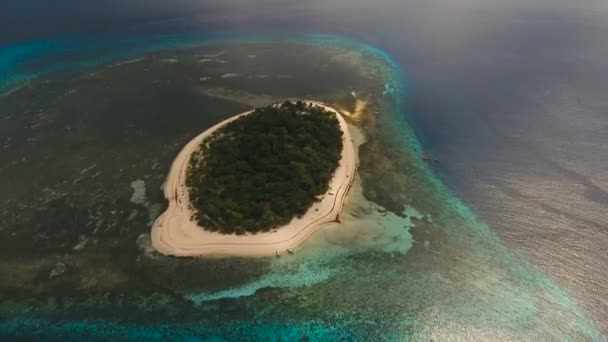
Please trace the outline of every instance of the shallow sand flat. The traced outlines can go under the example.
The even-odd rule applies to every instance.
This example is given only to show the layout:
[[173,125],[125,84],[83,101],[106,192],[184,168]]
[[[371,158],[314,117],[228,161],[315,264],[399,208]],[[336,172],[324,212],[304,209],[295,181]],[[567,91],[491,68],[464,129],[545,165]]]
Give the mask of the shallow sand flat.
[[191,220],[193,212],[189,207],[189,196],[185,182],[185,178],[190,156],[199,146],[202,141],[224,125],[244,115],[251,113],[251,111],[234,116],[213,126],[190,141],[179,153],[172,165],[165,184],[164,190],[165,198],[170,202],[167,210],[157,218],[152,228],[151,237],[153,248],[162,254],[177,256],[244,256],[251,257],[274,256],[278,252],[285,253],[287,249],[295,249],[305,240],[328,223],[336,221],[343,206],[344,200],[355,176],[357,164],[357,155],[355,145],[346,122],[336,110],[319,102],[307,101],[336,114],[343,133],[343,148],[340,163],[330,182],[329,191],[323,195],[322,200],[313,204],[302,218],[295,218],[288,224],[265,233],[241,235],[228,235],[207,231]]

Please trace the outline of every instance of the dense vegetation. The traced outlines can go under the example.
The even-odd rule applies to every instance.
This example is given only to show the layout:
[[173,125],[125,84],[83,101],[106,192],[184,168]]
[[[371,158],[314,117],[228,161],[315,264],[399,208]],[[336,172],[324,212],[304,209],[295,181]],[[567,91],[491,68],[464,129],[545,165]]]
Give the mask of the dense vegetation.
[[204,141],[191,158],[186,181],[192,206],[195,210],[194,218],[199,224],[207,229],[224,233],[251,233],[267,231],[274,227],[286,224],[295,216],[302,216],[318,197],[328,190],[329,182],[340,160],[342,147],[342,133],[335,115],[326,111],[321,107],[308,105],[299,101],[295,103],[288,102],[278,105],[259,108],[252,113],[229,123]]

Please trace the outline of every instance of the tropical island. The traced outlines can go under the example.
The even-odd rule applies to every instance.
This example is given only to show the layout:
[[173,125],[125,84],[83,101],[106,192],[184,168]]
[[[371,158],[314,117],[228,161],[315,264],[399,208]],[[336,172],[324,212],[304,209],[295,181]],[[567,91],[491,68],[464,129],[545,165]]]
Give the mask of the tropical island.
[[339,162],[342,149],[342,131],[335,115],[321,107],[299,101],[295,102],[287,101],[281,104],[257,108],[250,114],[228,123],[202,142],[198,150],[191,155],[186,177],[190,201],[194,212],[193,220],[206,229],[226,234],[237,234],[266,232],[273,228],[289,223],[293,217],[301,217],[318,198],[328,190],[329,182]]
[[310,101],[285,102],[255,109],[223,121],[197,136],[185,146],[174,161],[164,186],[164,192],[170,206],[155,222],[152,229],[152,246],[163,254],[179,256],[270,256],[293,250],[326,223],[339,221],[338,217],[356,169],[356,151],[347,124],[338,111],[321,103]]

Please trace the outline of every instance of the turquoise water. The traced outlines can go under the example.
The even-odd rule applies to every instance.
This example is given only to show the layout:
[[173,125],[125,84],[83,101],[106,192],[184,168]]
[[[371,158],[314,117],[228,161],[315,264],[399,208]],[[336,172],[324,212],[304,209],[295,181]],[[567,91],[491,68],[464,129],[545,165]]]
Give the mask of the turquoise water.
[[[58,71],[72,71],[148,52],[222,42],[237,44],[266,41],[298,42],[331,48],[336,47],[361,54],[368,63],[376,65],[384,82],[381,121],[392,144],[398,145],[420,186],[412,189],[413,194],[428,197],[435,205],[432,210],[414,200],[406,210],[407,220],[392,214],[345,217],[345,223],[358,233],[346,239],[334,227],[318,235],[297,255],[272,261],[266,275],[244,285],[213,292],[189,292],[180,294],[188,305],[162,295],[145,298],[135,307],[119,307],[111,314],[96,314],[95,307],[108,307],[108,302],[90,302],[62,314],[17,312],[0,322],[0,333],[12,338],[33,336],[49,340],[118,339],[141,340],[320,340],[469,340],[473,339],[570,340],[602,340],[601,336],[570,297],[552,281],[504,247],[494,233],[436,177],[434,173],[419,157],[423,150],[408,124],[407,103],[407,81],[399,65],[385,52],[368,45],[335,36],[315,35],[292,37],[279,35],[242,37],[231,34],[189,34],[158,37],[139,37],[117,40],[109,39],[34,42],[0,49],[0,84],[6,91],[26,81]],[[415,241],[410,232],[417,228],[411,217],[428,218],[431,235],[442,237]],[[352,206],[369,205],[359,198]],[[396,240],[399,246],[391,247]]]

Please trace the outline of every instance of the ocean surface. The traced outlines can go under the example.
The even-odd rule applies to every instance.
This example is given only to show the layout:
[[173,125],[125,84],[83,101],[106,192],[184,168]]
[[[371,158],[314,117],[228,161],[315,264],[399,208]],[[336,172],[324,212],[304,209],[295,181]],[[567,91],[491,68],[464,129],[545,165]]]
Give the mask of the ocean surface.
[[[387,82],[394,112],[387,117],[403,136],[403,148],[428,153],[440,163],[425,168],[425,177],[435,182],[442,201],[465,218],[472,232],[469,240],[450,240],[456,247],[475,251],[470,267],[483,271],[473,293],[456,292],[455,278],[416,268],[416,257],[410,248],[409,262],[397,265],[381,257],[342,257],[340,249],[321,252],[311,247],[310,253],[322,256],[286,272],[282,269],[243,287],[188,297],[199,304],[227,297],[246,297],[224,305],[251,314],[266,306],[264,288],[297,289],[282,297],[289,304],[295,295],[319,302],[305,319],[289,316],[289,305],[255,319],[225,312],[216,318],[233,317],[227,324],[213,327],[215,318],[202,318],[199,328],[191,321],[172,320],[154,329],[133,319],[127,324],[103,318],[55,320],[51,329],[47,317],[5,319],[0,327],[7,336],[18,336],[21,330],[35,331],[47,339],[78,338],[183,339],[199,336],[236,339],[235,326],[247,332],[252,339],[294,339],[304,332],[315,339],[373,339],[369,332],[378,333],[378,339],[423,338],[441,340],[483,339],[560,340],[604,340],[608,318],[608,223],[608,144],[606,135],[608,104],[603,90],[608,87],[608,67],[604,57],[608,55],[608,8],[602,2],[521,2],[431,1],[424,4],[382,1],[378,3],[333,1],[314,4],[274,3],[252,6],[237,2],[200,5],[184,1],[167,13],[158,2],[151,5],[135,2],[127,6],[117,1],[103,9],[81,4],[67,12],[61,3],[46,10],[47,14],[26,15],[24,5],[14,5],[5,17],[30,23],[22,32],[13,25],[12,34],[1,35],[6,45],[0,48],[0,86],[3,91],[56,72],[74,71],[140,54],[225,40],[308,40],[320,45],[347,45],[351,48],[367,50],[394,68]],[[339,316],[325,316],[318,312],[337,304],[330,301],[341,293],[354,302],[378,287],[385,293],[377,301],[367,302],[369,313],[343,308]],[[551,310],[538,310],[537,291],[544,292]],[[377,317],[393,324],[385,336],[375,325]],[[312,291],[296,290],[321,283],[325,303]],[[407,301],[418,304],[422,311],[413,316]],[[124,10],[124,19],[106,19],[114,12]],[[429,304],[419,299],[434,297],[439,303]],[[426,265],[428,256],[420,256],[419,265]],[[474,272],[463,274],[469,285]],[[572,331],[564,330],[565,321],[572,323]],[[386,268],[385,274],[377,273],[379,265]],[[369,278],[364,288],[359,277]],[[145,7],[144,16],[134,14]]]

